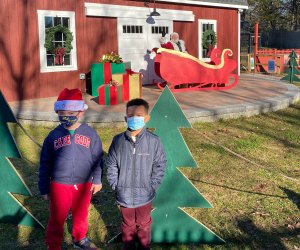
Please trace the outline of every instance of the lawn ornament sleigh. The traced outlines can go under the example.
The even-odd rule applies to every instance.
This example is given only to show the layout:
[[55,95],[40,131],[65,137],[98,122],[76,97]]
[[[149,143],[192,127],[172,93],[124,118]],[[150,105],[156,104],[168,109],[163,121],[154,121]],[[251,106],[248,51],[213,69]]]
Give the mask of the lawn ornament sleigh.
[[162,90],[167,83],[170,89],[175,92],[179,92],[197,90],[201,91],[210,90],[227,90],[235,86],[238,82],[238,75],[231,73],[237,68],[237,62],[229,58],[232,54],[231,49],[224,49],[222,53],[219,49],[213,49],[210,56],[211,61],[210,63],[206,63],[188,54],[173,50],[159,48],[155,57],[154,64],[156,74],[165,81],[156,83],[159,88]]

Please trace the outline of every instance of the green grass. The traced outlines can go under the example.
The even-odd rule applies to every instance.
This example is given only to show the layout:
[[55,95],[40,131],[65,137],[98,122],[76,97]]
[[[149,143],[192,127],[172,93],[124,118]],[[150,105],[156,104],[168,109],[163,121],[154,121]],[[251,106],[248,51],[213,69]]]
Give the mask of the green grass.
[[297,83],[293,83],[295,86],[300,87],[300,83],[298,81]]
[[[180,129],[198,165],[198,168],[182,168],[181,170],[208,201],[213,205],[213,209],[193,208],[184,208],[188,213],[212,230],[227,242],[222,245],[214,246],[198,244],[178,245],[153,245],[153,249],[300,249],[300,144],[300,102],[284,110],[253,117],[230,120],[223,120],[213,123],[193,123],[193,129]],[[13,159],[14,164],[33,193],[33,197],[16,196],[45,226],[48,218],[48,204],[39,197],[37,187],[37,169],[39,153],[39,148],[30,141],[18,127],[11,125],[11,130],[23,156],[23,159]],[[104,189],[93,198],[90,210],[90,220],[89,237],[102,249],[121,249],[121,243],[105,243],[119,232],[120,216],[115,204],[113,194],[105,182]],[[43,243],[45,230],[0,223],[0,249],[46,249]],[[104,150],[107,151],[113,136],[123,128],[105,127],[97,130],[103,142]],[[26,126],[27,131],[41,144],[51,128]],[[64,249],[71,249],[70,222],[68,219],[65,231]],[[227,148],[257,164],[253,164],[228,152]]]

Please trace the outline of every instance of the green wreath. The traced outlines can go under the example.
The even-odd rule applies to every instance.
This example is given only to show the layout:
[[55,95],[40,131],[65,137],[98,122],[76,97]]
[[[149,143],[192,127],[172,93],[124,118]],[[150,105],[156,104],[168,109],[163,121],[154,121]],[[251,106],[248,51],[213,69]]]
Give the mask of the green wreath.
[[46,28],[46,34],[44,47],[53,54],[55,53],[55,49],[56,49],[53,42],[55,34],[55,33],[60,32],[61,32],[65,35],[66,39],[63,47],[65,49],[65,53],[69,53],[73,48],[72,46],[73,36],[72,32],[66,27],[61,26],[63,25],[59,25],[48,28]]
[[[202,44],[203,48],[207,49],[207,47],[208,49],[210,44],[211,44],[213,48],[216,44],[217,40],[216,34],[214,30],[209,29],[207,30],[203,33],[202,40]],[[211,40],[210,42],[208,41]]]

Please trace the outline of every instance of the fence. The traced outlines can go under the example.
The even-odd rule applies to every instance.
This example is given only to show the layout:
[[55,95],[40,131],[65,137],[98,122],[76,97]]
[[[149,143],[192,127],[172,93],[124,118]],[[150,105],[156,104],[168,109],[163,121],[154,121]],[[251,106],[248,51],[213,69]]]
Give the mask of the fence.
[[240,59],[241,61],[241,69],[250,72],[255,66],[257,72],[269,72],[268,68],[268,64],[270,60],[274,60],[275,65],[275,69],[274,73],[278,74],[283,73],[288,66],[287,66],[290,59],[289,57],[290,53],[294,50],[297,56],[297,62],[299,67],[300,65],[300,49],[287,49],[282,50],[274,49],[260,49],[257,53],[257,61],[256,65],[251,67],[251,62],[250,58],[252,57],[253,59],[253,54],[247,54],[241,53]]
[[300,32],[291,31],[277,30],[273,30],[266,34],[262,34],[266,37],[263,38],[264,42],[263,46],[271,47],[281,49],[285,49],[300,48]]

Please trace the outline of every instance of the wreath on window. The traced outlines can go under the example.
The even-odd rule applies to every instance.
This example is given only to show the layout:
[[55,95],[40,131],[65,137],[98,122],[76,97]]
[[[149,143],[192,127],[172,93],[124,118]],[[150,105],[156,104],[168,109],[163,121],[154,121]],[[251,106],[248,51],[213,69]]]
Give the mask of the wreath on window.
[[203,33],[202,40],[202,44],[203,48],[208,49],[210,46],[210,44],[212,48],[216,45],[217,39],[216,34],[214,30],[209,29],[207,30]]
[[72,43],[73,39],[73,35],[71,31],[66,27],[61,26],[63,25],[58,25],[48,28],[46,28],[46,34],[44,47],[53,54],[55,54],[56,47],[54,45],[53,41],[56,33],[59,32],[63,33],[65,35],[66,39],[63,46],[65,53],[69,53],[73,48]]

